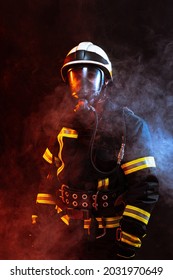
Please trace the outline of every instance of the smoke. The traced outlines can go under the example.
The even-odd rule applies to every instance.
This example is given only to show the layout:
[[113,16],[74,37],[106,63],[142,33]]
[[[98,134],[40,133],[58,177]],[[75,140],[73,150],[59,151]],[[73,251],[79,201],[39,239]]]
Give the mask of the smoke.
[[118,103],[122,106],[126,106],[133,110],[138,115],[145,119],[149,126],[151,133],[153,145],[153,149],[157,165],[159,182],[160,182],[160,191],[166,204],[173,205],[173,200],[172,183],[173,178],[172,169],[172,158],[173,154],[172,135],[173,131],[172,127],[173,115],[173,104],[172,81],[172,77],[170,73],[172,73],[172,42],[164,40],[158,42],[156,57],[148,61],[143,58],[142,53],[138,53],[135,57],[131,56],[121,60],[113,59],[114,75],[114,81],[115,85],[112,94],[112,98],[113,102]]

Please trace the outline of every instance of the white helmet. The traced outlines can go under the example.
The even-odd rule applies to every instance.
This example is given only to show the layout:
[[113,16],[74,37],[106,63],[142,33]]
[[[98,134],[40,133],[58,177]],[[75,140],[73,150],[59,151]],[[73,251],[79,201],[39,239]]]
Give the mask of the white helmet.
[[70,51],[67,55],[64,61],[64,63],[61,69],[61,74],[63,81],[66,81],[67,75],[68,70],[75,65],[79,65],[84,64],[85,66],[88,65],[94,65],[99,67],[104,72],[105,76],[108,80],[112,80],[112,66],[110,61],[107,55],[104,51],[104,50],[90,42],[81,42],[79,45],[70,50]]

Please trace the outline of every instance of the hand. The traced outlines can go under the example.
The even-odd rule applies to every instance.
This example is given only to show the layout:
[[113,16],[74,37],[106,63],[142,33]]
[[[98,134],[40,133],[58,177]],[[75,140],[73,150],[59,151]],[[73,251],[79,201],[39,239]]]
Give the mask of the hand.
[[120,226],[119,229],[118,227],[116,232],[117,248],[117,256],[121,259],[133,259],[135,256],[135,248],[130,245],[126,243],[121,241],[122,239],[122,231]]
[[121,242],[117,242],[117,255],[119,259],[133,259],[135,256],[135,250],[128,247]]

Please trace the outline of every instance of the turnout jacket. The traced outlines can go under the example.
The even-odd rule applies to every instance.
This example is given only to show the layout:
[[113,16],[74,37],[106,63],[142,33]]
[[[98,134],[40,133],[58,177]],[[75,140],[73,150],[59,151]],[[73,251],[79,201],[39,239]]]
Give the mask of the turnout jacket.
[[[70,118],[70,122],[67,120],[58,128],[55,139],[46,149],[43,155],[45,166],[42,170],[46,175],[39,188],[36,201],[37,206],[49,205],[55,208],[62,221],[69,225],[71,220],[79,218],[83,220],[84,229],[90,234],[93,218],[95,219],[98,228],[117,228],[117,240],[123,245],[138,249],[141,245],[141,240],[146,233],[146,229],[153,208],[158,199],[158,182],[156,174],[156,166],[152,149],[150,132],[145,121],[127,108],[121,108],[109,113],[108,115],[103,112],[96,120],[88,120],[86,115],[81,122],[79,117]],[[33,215],[33,223],[37,215]]]

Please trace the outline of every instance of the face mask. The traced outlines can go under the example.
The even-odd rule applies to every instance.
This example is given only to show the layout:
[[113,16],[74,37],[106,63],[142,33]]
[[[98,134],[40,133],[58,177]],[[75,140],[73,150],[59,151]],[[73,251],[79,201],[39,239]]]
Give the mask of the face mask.
[[84,104],[85,103],[87,103],[93,105],[94,103],[97,99],[100,94],[102,87],[104,83],[104,75],[103,71],[97,68],[93,67],[89,66],[91,67],[81,67],[73,68],[69,69],[68,74],[68,81],[72,97],[78,100],[85,100]]

